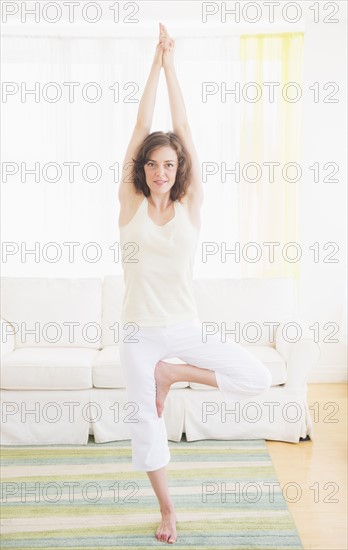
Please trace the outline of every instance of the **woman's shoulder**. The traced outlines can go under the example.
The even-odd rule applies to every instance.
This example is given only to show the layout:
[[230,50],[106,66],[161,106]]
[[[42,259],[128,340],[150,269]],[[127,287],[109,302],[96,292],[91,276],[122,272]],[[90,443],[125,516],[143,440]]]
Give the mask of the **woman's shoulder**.
[[131,221],[138,210],[141,204],[146,197],[142,192],[137,192],[139,193],[134,193],[130,194],[127,200],[120,201],[119,223],[119,227],[122,227],[126,225]]
[[200,218],[201,203],[198,201],[192,200],[192,198],[185,195],[177,201],[186,213],[190,221],[199,232],[201,225],[201,216]]

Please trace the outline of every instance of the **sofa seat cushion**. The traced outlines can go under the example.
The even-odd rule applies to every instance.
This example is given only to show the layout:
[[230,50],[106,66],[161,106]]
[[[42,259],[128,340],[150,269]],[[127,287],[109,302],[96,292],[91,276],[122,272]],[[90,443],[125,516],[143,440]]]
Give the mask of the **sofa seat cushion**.
[[62,347],[50,348],[29,347],[16,349],[2,359],[1,378],[1,389],[36,390],[68,390],[92,388],[92,366],[94,358],[98,351],[90,348],[66,348]]
[[[93,386],[97,388],[126,388],[126,383],[123,371],[120,362],[119,345],[111,345],[103,348],[95,357],[92,368]],[[172,384],[171,389],[176,388],[184,388],[189,386],[189,382],[182,381]],[[185,363],[177,358],[170,358],[165,360],[166,362],[173,363]]]
[[93,386],[97,388],[125,388],[125,381],[122,369],[120,364],[119,351],[119,345],[114,345],[112,346],[107,346],[99,351],[98,355],[95,357],[92,368],[92,374]]
[[[277,386],[285,383],[287,378],[286,362],[275,348],[268,346],[249,345],[244,347],[252,353],[270,370],[272,377],[272,386]],[[196,389],[217,390],[218,388],[200,383],[190,382],[190,388]]]

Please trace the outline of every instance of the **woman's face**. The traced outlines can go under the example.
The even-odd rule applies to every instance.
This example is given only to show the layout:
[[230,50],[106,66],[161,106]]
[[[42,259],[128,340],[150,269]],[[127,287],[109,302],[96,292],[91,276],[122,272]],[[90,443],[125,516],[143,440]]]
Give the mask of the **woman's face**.
[[146,182],[152,192],[159,194],[163,194],[169,191],[172,186],[174,185],[178,166],[178,159],[176,151],[172,148],[168,146],[162,146],[150,152],[148,160],[145,164],[144,167]]

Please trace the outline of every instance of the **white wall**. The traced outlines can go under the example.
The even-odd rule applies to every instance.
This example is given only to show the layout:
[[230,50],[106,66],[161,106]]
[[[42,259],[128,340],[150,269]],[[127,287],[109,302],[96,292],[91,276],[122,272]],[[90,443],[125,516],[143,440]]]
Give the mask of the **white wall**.
[[[344,310],[346,306],[344,299],[344,291],[347,285],[346,272],[347,226],[346,220],[347,208],[347,185],[346,162],[347,141],[346,136],[346,41],[346,20],[338,24],[315,24],[308,19],[305,34],[305,91],[303,133],[303,170],[306,175],[300,187],[300,234],[304,252],[301,264],[301,280],[300,297],[301,311],[309,326],[317,322],[320,328],[319,339],[322,355],[316,372],[311,375],[310,381],[332,380],[341,382],[346,376],[345,368],[347,343],[344,324]],[[326,162],[336,162],[339,166],[339,172],[334,178],[340,181],[336,183],[323,183],[323,176],[317,184],[313,180],[313,172],[307,169],[317,161],[324,177],[332,171],[323,169]],[[328,82],[336,82],[340,88],[334,98],[340,99],[338,103],[324,103],[323,100],[333,88],[323,90],[323,85]],[[340,329],[339,333],[331,337],[340,339],[339,343],[323,342],[325,337],[330,337],[333,327],[329,326],[324,330],[324,325],[329,322],[336,323]],[[333,246],[324,250],[324,244],[333,242],[340,247],[332,259],[338,259],[338,263],[328,263],[323,261],[333,250]],[[308,89],[316,82],[320,83],[320,103],[313,102],[313,93]],[[319,243],[320,256],[318,264],[314,262],[313,252],[308,249],[315,242]]]

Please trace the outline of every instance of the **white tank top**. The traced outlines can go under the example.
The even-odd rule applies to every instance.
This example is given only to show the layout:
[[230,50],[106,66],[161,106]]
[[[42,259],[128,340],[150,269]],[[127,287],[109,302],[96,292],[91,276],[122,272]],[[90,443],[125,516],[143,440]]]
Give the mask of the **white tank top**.
[[179,201],[174,201],[175,216],[163,226],[156,225],[148,215],[148,201],[145,195],[143,200],[130,222],[124,226],[120,227],[120,240],[125,287],[122,305],[121,318],[121,323],[133,322],[141,326],[152,326],[167,325],[189,320],[200,321],[193,293],[192,274],[194,259],[198,241],[199,231],[191,222],[185,209]]

